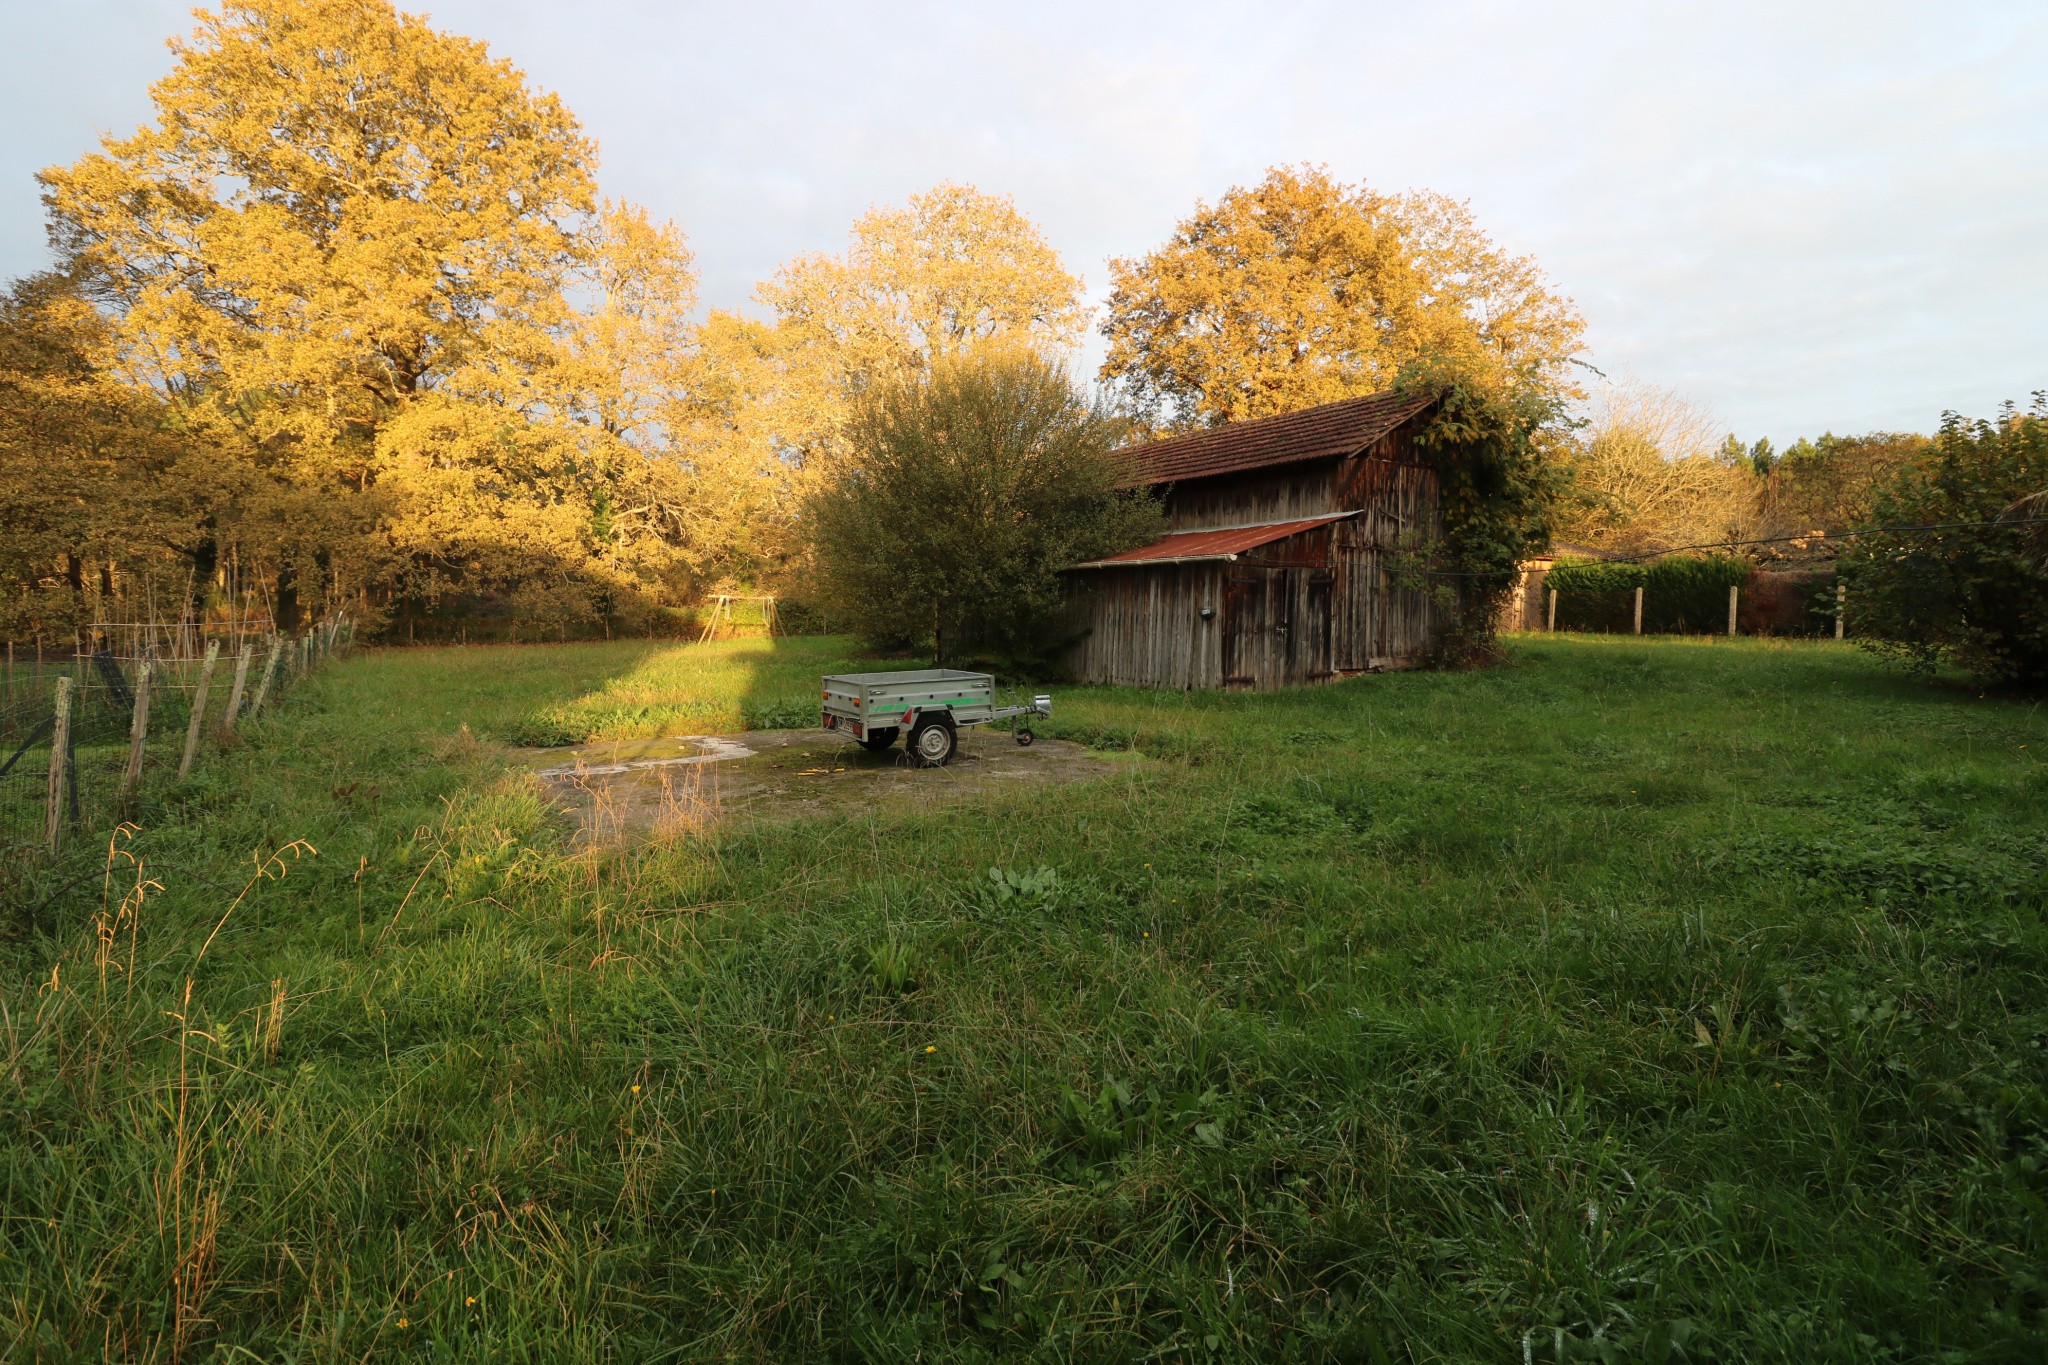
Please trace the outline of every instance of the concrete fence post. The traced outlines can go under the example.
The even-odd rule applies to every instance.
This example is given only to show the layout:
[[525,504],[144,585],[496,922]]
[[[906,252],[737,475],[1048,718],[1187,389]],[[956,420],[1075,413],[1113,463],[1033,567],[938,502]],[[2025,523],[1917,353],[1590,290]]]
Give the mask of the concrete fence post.
[[1556,589],[1546,589],[1548,597],[1546,625],[1546,632],[1554,632],[1556,628],[1557,599],[1558,595]]
[[1729,588],[1728,598],[1727,635],[1732,638],[1737,634],[1737,621],[1739,586],[1731,584]]
[[1845,638],[1846,585],[1838,580],[1835,586],[1835,605],[1834,638],[1839,641]]

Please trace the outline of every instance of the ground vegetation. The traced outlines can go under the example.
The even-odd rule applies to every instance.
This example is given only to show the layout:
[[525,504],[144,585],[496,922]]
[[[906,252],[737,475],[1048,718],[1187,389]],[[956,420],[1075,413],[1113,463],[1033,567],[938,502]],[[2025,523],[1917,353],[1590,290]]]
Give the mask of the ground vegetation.
[[0,1352],[9,1356],[583,1358],[1714,1360],[2030,1359],[2041,1352],[2048,941],[2042,933],[2043,717],[1967,686],[1916,684],[1849,647],[1571,638],[1515,642],[1515,668],[1383,676],[1275,695],[1069,691],[1046,728],[1118,757],[1110,778],[1045,794],[983,791],[966,804],[870,805],[576,851],[539,787],[498,758],[490,738],[552,709],[700,733],[710,710],[814,706],[817,674],[862,664],[837,640],[373,651],[313,677],[216,766],[148,792],[134,832],[9,920],[0,1159]]

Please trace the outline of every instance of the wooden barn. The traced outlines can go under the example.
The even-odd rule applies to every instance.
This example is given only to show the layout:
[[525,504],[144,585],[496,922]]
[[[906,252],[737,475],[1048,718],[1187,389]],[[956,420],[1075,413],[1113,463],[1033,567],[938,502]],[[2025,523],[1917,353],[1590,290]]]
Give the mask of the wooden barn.
[[1438,481],[1414,441],[1435,401],[1380,394],[1152,443],[1130,450],[1134,481],[1162,497],[1169,532],[1154,543],[1067,571],[1078,634],[1067,661],[1078,680],[1167,688],[1274,689],[1411,663],[1428,647],[1439,616],[1425,592],[1385,571],[1401,537],[1438,532]]

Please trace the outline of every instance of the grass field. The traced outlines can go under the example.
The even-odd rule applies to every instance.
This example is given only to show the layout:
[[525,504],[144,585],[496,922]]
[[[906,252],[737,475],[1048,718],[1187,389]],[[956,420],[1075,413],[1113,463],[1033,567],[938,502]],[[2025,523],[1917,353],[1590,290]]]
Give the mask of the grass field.
[[835,640],[371,652],[316,676],[193,781],[157,790],[110,877],[56,895],[12,928],[0,1029],[0,1353],[11,1359],[1786,1361],[2038,1361],[2048,1349],[2048,765],[2048,713],[1894,673],[1836,645],[1536,638],[1487,674],[1380,676],[1270,697],[1060,689],[1051,732],[1134,755],[1089,786],[672,834],[656,843],[568,852],[565,823],[496,743],[686,732],[796,716],[846,650]]

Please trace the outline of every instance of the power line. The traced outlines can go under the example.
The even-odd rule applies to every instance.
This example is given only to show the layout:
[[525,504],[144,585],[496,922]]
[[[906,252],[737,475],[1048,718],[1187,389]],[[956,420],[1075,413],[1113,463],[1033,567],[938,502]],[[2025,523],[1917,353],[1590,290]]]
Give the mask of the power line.
[[[1730,550],[1751,546],[1846,539],[1874,535],[1927,533],[1952,530],[2006,527],[2048,526],[2048,517],[2038,517],[1916,525],[1895,525],[1742,540],[1726,540],[1674,547],[1630,555],[1596,552],[1595,563],[1637,563],[1690,552],[1709,550]],[[1422,568],[1392,567],[1385,572],[1438,577],[1507,578],[1519,573],[1520,569],[1493,571],[1453,571]]]

